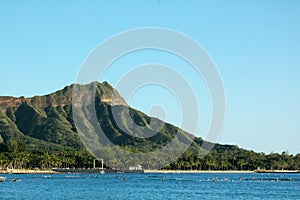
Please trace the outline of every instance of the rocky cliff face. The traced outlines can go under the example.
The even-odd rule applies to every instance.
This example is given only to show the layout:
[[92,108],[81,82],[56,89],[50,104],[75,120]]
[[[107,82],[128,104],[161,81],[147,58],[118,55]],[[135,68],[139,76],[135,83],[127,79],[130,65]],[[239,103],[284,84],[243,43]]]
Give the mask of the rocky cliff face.
[[94,87],[95,91],[95,96],[99,96],[101,101],[111,105],[123,105],[127,106],[126,102],[120,95],[109,83],[105,82],[101,83],[97,82],[94,82],[86,85],[82,85],[74,84],[67,86],[63,89],[48,95],[42,96],[36,96],[29,98],[25,98],[24,96],[18,97],[4,96],[0,96],[0,109],[5,113],[8,107],[17,107],[24,103],[40,108],[44,109],[50,106],[53,107],[71,105],[72,103],[72,98],[74,86],[75,87],[85,88],[90,87]]
[[[122,106],[127,108],[128,106],[124,100],[116,90],[106,82],[101,83],[97,82],[94,82],[86,85],[73,84],[51,94],[43,96],[35,96],[30,98],[20,97],[0,96],[0,144],[13,138],[16,139],[24,140],[24,137],[37,139],[55,144],[77,148],[81,148],[82,144],[79,138],[73,121],[72,104],[74,99],[80,103],[90,103],[88,99],[95,98],[95,108],[99,116],[99,121],[103,120],[106,124],[111,121],[109,114],[106,110],[115,105]],[[78,89],[84,93],[75,93]],[[76,98],[72,97],[77,94]]]

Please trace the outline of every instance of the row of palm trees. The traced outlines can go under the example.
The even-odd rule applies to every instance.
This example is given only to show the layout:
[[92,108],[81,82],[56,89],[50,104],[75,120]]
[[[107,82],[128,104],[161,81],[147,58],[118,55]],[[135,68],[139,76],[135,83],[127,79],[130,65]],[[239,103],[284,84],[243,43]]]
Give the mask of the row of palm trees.
[[79,150],[74,152],[68,152],[64,151],[52,153],[44,152],[27,152],[29,151],[21,152],[4,152],[0,153],[0,168],[3,169],[9,168],[20,169],[31,169],[38,168],[42,169],[61,168],[74,168],[72,167],[80,168],[91,167],[93,160],[93,156],[84,150]]
[[[109,148],[104,151],[98,153],[104,160],[105,166],[115,169],[127,169],[131,166],[141,165],[145,169],[163,169],[198,170],[254,170],[258,168],[263,169],[281,169],[300,170],[300,154],[295,155],[291,155],[287,152],[266,154],[240,149],[223,150],[215,149],[204,157],[199,157],[198,152],[193,150],[189,149],[178,159],[169,164],[165,162],[171,155],[166,154],[164,157],[156,157],[155,155],[151,157],[140,156],[134,157],[119,155],[112,149]],[[9,168],[31,168],[50,169],[55,167],[60,168],[92,168],[94,156],[85,149],[65,151],[67,150],[45,151],[38,150],[32,151],[18,147],[14,143],[10,144],[13,148],[7,148],[7,151],[0,151],[0,168],[4,169]]]

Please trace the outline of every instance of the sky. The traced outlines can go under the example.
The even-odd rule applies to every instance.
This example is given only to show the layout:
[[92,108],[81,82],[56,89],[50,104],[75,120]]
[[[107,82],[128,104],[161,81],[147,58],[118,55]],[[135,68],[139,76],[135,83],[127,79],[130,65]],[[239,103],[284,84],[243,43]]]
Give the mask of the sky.
[[[30,1],[1,0],[0,5],[0,96],[31,96],[48,94],[75,82],[82,63],[95,47],[114,35],[132,29],[147,27],[155,27],[171,29],[187,35],[203,47],[215,64],[222,78],[226,94],[226,117],[223,129],[217,142],[224,144],[235,144],[243,148],[265,153],[286,151],[295,154],[300,152],[300,15],[300,2],[290,0],[282,1],[270,0],[260,1],[256,0],[234,1],[198,1],[160,0],[138,1],[131,0],[121,1]],[[199,103],[200,113],[200,127],[197,136],[205,137],[211,118],[211,100],[204,81],[192,71],[192,66],[177,56],[169,53],[155,50],[145,50],[128,54],[116,60],[98,81],[106,80],[115,87],[121,77],[136,66],[147,63],[161,63],[169,66],[180,74],[192,85]],[[164,88],[154,85],[149,85],[138,89],[128,101],[130,105],[147,113],[163,118],[163,111],[150,109],[155,105],[161,105],[164,109],[165,120],[174,124],[180,126],[180,106],[174,94]]]

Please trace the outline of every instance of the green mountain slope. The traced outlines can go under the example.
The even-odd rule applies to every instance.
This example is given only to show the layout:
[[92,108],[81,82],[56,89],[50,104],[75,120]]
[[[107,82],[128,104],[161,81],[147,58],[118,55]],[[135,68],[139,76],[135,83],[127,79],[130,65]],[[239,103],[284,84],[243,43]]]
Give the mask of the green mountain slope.
[[[88,152],[80,139],[78,132],[74,124],[72,106],[72,98],[74,86],[79,85],[70,85],[61,90],[48,95],[29,98],[0,97],[0,157],[3,167],[7,166],[48,167],[53,166],[62,167],[69,166],[80,167],[92,165],[92,155]],[[264,155],[263,153],[257,153],[238,148],[237,146],[216,144],[212,152],[203,158],[198,156],[203,140],[200,138],[195,138],[191,141],[192,136],[177,127],[154,118],[152,118],[141,112],[129,107],[129,112],[130,118],[126,117],[128,106],[118,92],[106,82],[100,83],[94,82],[82,87],[88,90],[95,86],[95,103],[94,108],[96,112],[98,122],[109,140],[124,149],[130,152],[141,152],[145,153],[157,150],[171,142],[179,131],[180,133],[180,141],[184,144],[191,144],[187,151],[176,161],[166,167],[174,169],[254,169],[258,167],[265,168],[285,168],[294,169],[299,167],[298,157],[285,154]],[[146,138],[138,137],[146,133],[154,136]],[[112,164],[119,166],[124,164],[116,162]],[[149,164],[141,163],[145,167],[151,167]],[[115,99],[112,101],[111,97],[114,93]],[[134,125],[136,124],[144,128],[138,128]],[[25,156],[24,152],[28,152],[29,156]],[[152,163],[153,167],[159,167]],[[129,164],[122,167],[128,167]],[[20,156],[22,152],[22,159]]]

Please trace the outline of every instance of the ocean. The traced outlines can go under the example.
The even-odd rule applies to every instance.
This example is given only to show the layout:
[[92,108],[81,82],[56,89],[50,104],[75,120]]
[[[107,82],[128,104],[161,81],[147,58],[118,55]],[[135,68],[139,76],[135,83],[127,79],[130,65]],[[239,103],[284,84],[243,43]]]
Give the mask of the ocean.
[[[1,175],[7,177],[6,181],[0,184],[0,200],[7,199],[8,200],[17,199],[36,199],[40,200],[67,199],[140,199],[146,200],[167,199],[228,199],[234,200],[247,199],[276,199],[287,200],[300,199],[300,174],[283,174],[251,173],[247,174],[243,173],[210,173],[188,174],[132,174],[53,174],[49,175],[31,174],[11,174]],[[15,178],[18,182],[10,182]]]

